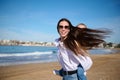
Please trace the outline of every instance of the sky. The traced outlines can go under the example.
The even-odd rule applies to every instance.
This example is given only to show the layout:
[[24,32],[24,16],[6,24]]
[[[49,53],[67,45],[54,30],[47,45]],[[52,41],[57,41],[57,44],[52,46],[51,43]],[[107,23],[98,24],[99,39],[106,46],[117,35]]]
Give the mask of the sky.
[[47,42],[53,42],[55,39],[59,37],[59,35],[56,28],[57,24],[57,23],[61,18],[65,18],[69,19],[74,26],[75,26],[80,23],[85,23],[88,27],[93,29],[106,28],[112,30],[112,34],[110,34],[110,37],[105,39],[107,42],[120,43],[120,0],[0,0],[0,40],[17,40],[28,41]]

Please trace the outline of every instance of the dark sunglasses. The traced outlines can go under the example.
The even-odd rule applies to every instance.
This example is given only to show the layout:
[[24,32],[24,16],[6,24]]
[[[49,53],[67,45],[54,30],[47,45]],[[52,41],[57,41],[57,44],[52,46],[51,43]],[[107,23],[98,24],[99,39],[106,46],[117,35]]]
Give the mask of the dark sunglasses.
[[59,26],[60,29],[65,28],[65,29],[69,29],[71,27],[67,26]]

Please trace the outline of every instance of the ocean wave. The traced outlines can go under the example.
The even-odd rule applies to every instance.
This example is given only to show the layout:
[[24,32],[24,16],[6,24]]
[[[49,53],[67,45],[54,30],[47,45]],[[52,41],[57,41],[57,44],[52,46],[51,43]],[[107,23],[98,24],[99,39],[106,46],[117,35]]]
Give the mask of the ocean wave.
[[53,54],[54,52],[53,51],[41,52],[36,51],[36,52],[23,53],[11,53],[7,54],[9,53],[4,53],[0,54],[0,57],[13,57],[14,56],[16,57],[19,56],[17,57],[22,56],[31,56],[44,55]]

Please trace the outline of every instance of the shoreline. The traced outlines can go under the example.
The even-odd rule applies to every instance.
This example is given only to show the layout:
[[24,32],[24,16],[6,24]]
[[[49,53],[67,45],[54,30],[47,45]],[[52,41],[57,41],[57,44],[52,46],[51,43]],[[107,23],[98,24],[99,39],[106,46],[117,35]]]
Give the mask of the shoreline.
[[[21,56],[23,56],[24,57],[25,55],[24,54],[19,54],[19,56],[18,56],[18,54],[15,53],[14,56],[9,54],[5,54],[5,55],[2,54],[0,56],[3,56],[4,57],[5,56],[5,59],[3,58],[3,60],[4,62],[2,62],[0,63],[0,66],[22,65],[22,64],[31,64],[31,63],[48,63],[48,62],[55,62],[58,61],[57,58],[56,59],[54,59],[56,56],[53,57],[52,59],[43,60],[46,58],[44,57],[44,59],[42,60],[40,57],[38,60],[24,60],[24,59],[26,59],[25,57],[24,59],[21,59],[22,57]],[[90,53],[90,55],[104,55],[105,54],[106,55],[106,54],[114,54],[118,52],[120,52],[120,49],[117,48],[117,49],[101,49],[101,48],[95,49],[96,51],[93,50],[90,50],[89,54]],[[9,59],[9,56],[11,56],[13,60],[13,61],[7,61],[7,57],[6,56],[8,55],[8,59]],[[14,58],[16,59],[16,57],[14,57],[14,56],[16,56],[19,57],[20,59],[16,61],[14,60]],[[32,56],[32,55],[35,55],[34,52],[32,54],[30,54]],[[39,57],[36,57],[34,58],[34,56],[32,57],[34,59]],[[38,53],[37,54],[41,54],[41,52]],[[44,54],[44,52],[42,54]],[[28,54],[26,54],[27,56]],[[13,56],[13,57],[12,57]],[[19,56],[20,56],[20,57]],[[48,57],[49,58],[49,57]],[[1,59],[2,60],[2,59]],[[24,60],[24,61],[23,60]]]
[[[61,67],[58,62],[50,62],[46,63],[36,63],[24,64],[18,65],[4,66],[0,66],[0,80],[61,80],[63,79],[59,76],[53,74],[52,71],[55,69],[60,69]],[[103,54],[97,55],[99,54],[95,55],[96,54],[92,55],[91,56],[91,57],[93,61],[93,65],[90,70],[87,71],[87,76],[88,80],[119,80],[120,78],[119,73],[120,75],[120,52],[116,53],[110,54]]]

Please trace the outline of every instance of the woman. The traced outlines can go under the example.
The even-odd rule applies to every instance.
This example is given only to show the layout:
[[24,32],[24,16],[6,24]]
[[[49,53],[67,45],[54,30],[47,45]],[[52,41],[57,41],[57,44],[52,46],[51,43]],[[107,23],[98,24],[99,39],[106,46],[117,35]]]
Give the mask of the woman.
[[[70,36],[71,34],[72,29],[74,29],[74,28],[69,20],[68,20],[64,18],[60,20],[57,25],[57,29],[60,36],[60,38],[56,40],[56,44],[59,50],[58,51],[59,53],[58,58],[63,70],[62,72],[63,78],[63,80],[78,80],[77,73],[78,66],[81,64],[82,60],[81,60],[81,62],[79,57],[83,58],[84,61],[83,54],[84,56],[88,53],[86,52],[80,48],[79,44],[77,44],[77,43],[74,39],[74,38]],[[91,60],[89,64],[90,66],[92,65],[92,61]],[[68,43],[70,42],[70,44]],[[70,41],[69,40],[70,38]]]
[[[102,37],[99,33],[104,33],[104,31],[93,30],[87,29],[83,30],[85,29],[76,28],[78,27],[73,27],[73,26],[69,20],[65,18],[60,19],[57,25],[57,29],[60,36],[61,37],[57,39],[56,38],[55,43],[58,48],[58,59],[61,65],[63,70],[62,69],[62,74],[63,80],[79,80],[78,77],[77,73],[78,69],[78,66],[82,68],[82,70],[85,70],[80,72],[82,72],[82,74],[91,67],[92,63],[92,61],[89,56],[87,51],[86,50],[87,48],[85,47],[92,47],[98,45],[100,43],[105,41],[100,38]],[[91,34],[91,32],[96,33],[97,33],[99,34],[94,35],[96,34]],[[91,41],[90,43],[87,39],[90,39]],[[91,43],[92,41],[92,45]]]
[[[79,65],[77,71],[78,80],[87,80],[86,76],[86,72],[81,65]],[[54,70],[53,73],[60,76],[64,76],[62,75],[63,69],[59,69],[61,70]],[[79,24],[75,27],[82,28],[80,29],[84,28],[83,29],[88,27],[84,24],[82,23]],[[90,59],[90,57],[88,58]],[[90,60],[90,61],[91,61],[92,60]],[[88,62],[89,62],[89,61],[88,60]],[[90,68],[90,67],[89,66],[89,68]]]

